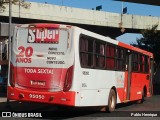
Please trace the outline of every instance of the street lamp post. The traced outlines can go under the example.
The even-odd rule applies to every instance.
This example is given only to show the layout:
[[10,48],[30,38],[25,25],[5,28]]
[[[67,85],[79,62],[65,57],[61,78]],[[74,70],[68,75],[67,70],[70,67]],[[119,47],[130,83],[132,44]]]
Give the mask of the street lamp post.
[[[8,83],[10,79],[10,66],[11,52],[11,39],[12,35],[11,37],[12,30],[11,32],[12,18],[12,0],[9,0],[9,20],[8,33],[9,37],[8,42],[8,47],[9,45],[8,50]],[[7,107],[10,107],[9,101],[7,98]]]
[[62,1],[62,7],[63,5],[63,0]]
[[10,78],[10,66],[11,52],[11,39],[12,35],[11,37],[12,30],[11,32],[12,18],[12,0],[9,0],[9,20],[8,33],[9,37],[8,42],[8,47],[9,45],[8,50],[8,81]]
[[9,32],[8,30],[9,38],[9,51],[8,60],[10,58],[10,54],[11,42],[11,32],[13,31],[11,31],[12,17],[12,0],[9,0],[9,30],[8,28]]
[[122,6],[121,10],[121,14],[123,14],[124,5],[124,1],[122,1],[122,3],[121,8]]

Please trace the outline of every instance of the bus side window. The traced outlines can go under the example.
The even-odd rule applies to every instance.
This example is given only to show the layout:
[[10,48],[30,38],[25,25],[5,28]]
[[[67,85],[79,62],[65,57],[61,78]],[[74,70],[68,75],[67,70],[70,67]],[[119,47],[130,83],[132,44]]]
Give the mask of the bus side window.
[[133,64],[132,69],[133,72],[138,72],[138,67],[139,69],[138,64],[138,53],[134,52],[133,51],[132,58],[132,66]]
[[95,53],[94,57],[95,63],[95,67],[102,68],[104,68],[105,62],[104,50],[105,44],[99,42],[95,42]]
[[106,68],[109,69],[114,70],[115,68],[115,47],[110,45],[107,45],[106,50]]
[[90,38],[83,35],[81,35],[80,38],[80,46],[79,47],[80,51],[79,49],[80,53],[80,62],[82,67],[92,67],[93,65],[93,40]]
[[80,50],[83,51],[88,51],[88,41],[87,41],[82,37],[80,40]]
[[145,73],[147,73],[148,75],[149,71],[149,57],[147,56],[146,55],[144,61],[145,67],[144,65]]
[[117,48],[116,53],[116,69],[120,71],[126,70],[125,69],[125,50],[121,48]]
[[139,62],[140,72],[142,72],[143,74],[144,70],[144,55],[140,54],[139,55]]

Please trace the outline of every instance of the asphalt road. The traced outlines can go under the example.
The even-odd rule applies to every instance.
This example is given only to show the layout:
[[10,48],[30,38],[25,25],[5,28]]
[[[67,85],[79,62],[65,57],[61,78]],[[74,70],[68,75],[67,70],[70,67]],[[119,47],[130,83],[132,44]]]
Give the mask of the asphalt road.
[[[0,118],[1,119],[9,119],[14,120],[12,119],[17,119],[17,117],[21,120],[30,120],[35,118],[22,118],[18,117],[21,116],[26,117],[29,115],[27,114],[37,113],[38,118],[36,117],[35,116],[36,120],[39,119],[63,119],[75,120],[84,119],[91,120],[95,119],[99,120],[110,119],[108,120],[119,119],[123,119],[121,120],[127,119],[125,120],[132,119],[140,120],[142,119],[146,120],[151,119],[160,119],[160,95],[155,95],[149,98],[146,98],[143,104],[139,104],[135,102],[131,102],[123,104],[118,104],[116,108],[115,112],[111,113],[103,112],[98,111],[92,108],[80,108],[72,109],[64,107],[58,107],[53,105],[47,104],[35,103],[27,102],[23,102],[11,101],[10,103],[10,107],[7,106],[5,97],[1,97],[0,100],[0,111],[3,112],[11,112],[12,116],[12,118]],[[13,116],[16,117],[16,118],[13,118]],[[19,116],[17,115],[20,113]]]

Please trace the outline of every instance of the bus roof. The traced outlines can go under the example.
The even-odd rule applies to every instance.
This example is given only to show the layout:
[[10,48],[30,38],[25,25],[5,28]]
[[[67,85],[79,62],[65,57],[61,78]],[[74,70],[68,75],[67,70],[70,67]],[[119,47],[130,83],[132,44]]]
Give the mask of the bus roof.
[[151,57],[153,57],[153,53],[147,51],[139,48],[137,47],[131,46],[131,45],[120,42],[119,43],[118,45],[120,46],[128,49],[131,50],[141,53],[142,53]]
[[[62,28],[60,27],[64,28],[68,27],[69,28],[74,27],[78,28],[80,27],[69,25],[61,24],[47,23],[32,23],[30,24],[26,24],[16,25],[19,27],[26,27],[30,26],[43,27],[49,27],[49,28],[51,27],[60,28],[58,27]],[[115,44],[115,40],[116,41],[118,42],[118,46],[120,46],[130,50],[136,51],[140,53],[142,53],[151,57],[153,57],[153,53],[149,52],[145,50],[143,50],[139,48],[132,46],[128,44],[125,44],[125,43],[112,39],[109,37],[103,36],[104,37],[109,38],[109,40],[111,43]],[[79,28],[89,32],[93,33],[93,32],[86,30],[82,28]],[[103,35],[101,35],[96,33],[93,34],[96,34],[100,36],[101,36]],[[113,40],[113,42],[110,41]]]

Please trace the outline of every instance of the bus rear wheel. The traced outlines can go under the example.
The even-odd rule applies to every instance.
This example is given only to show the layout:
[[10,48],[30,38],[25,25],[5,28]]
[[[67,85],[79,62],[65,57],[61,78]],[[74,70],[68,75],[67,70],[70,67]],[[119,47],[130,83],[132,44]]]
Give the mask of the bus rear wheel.
[[116,93],[114,89],[111,89],[109,95],[108,102],[107,111],[109,112],[113,112],[115,109],[116,105],[116,101],[117,97],[116,99]]
[[142,98],[136,102],[139,104],[142,104],[144,101],[145,95],[144,90],[143,88],[142,94]]

